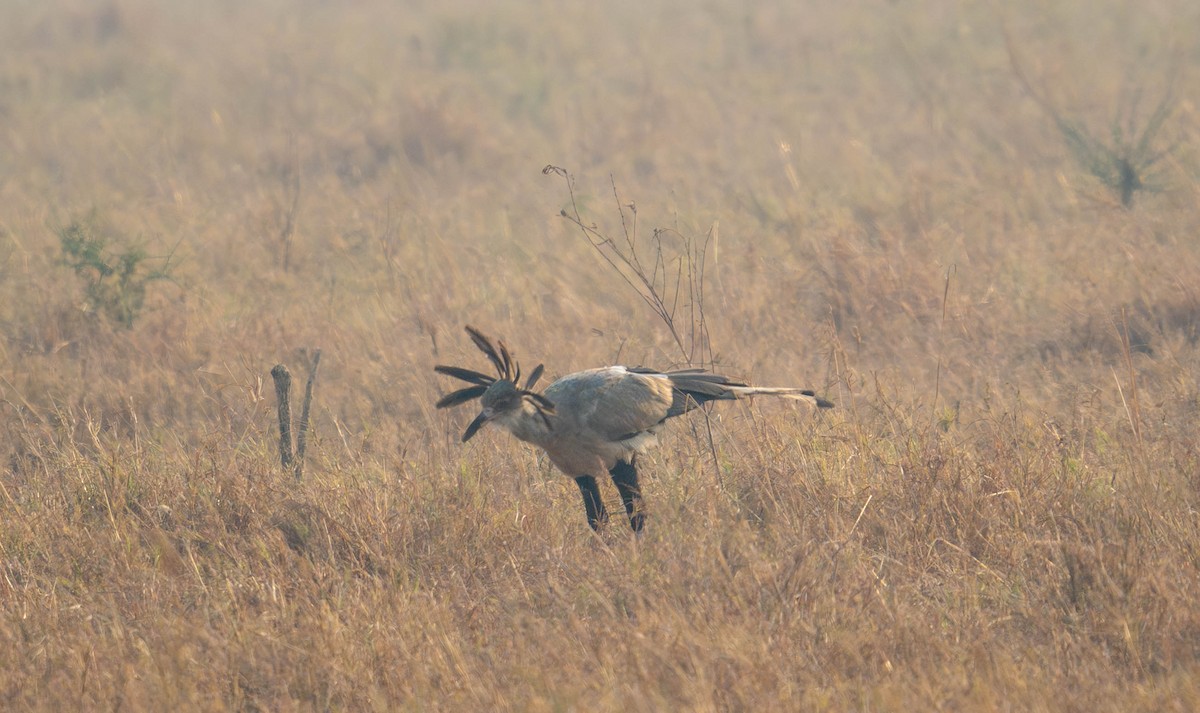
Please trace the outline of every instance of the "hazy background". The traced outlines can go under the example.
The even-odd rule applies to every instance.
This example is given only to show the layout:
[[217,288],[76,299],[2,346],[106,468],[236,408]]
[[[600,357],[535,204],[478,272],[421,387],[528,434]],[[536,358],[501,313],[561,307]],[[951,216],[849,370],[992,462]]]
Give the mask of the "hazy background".
[[[1200,6],[1193,2],[337,2],[22,2],[0,1],[0,435],[3,694],[12,706],[258,708],[624,708],[983,708],[1190,709],[1197,704],[1197,416],[1200,411],[1200,166],[1197,161]],[[547,163],[570,172],[583,221],[615,239],[635,212],[639,248],[650,257],[658,227],[669,275],[686,249],[704,249],[704,302],[681,292],[680,315],[702,309],[711,338],[696,353],[754,384],[812,386],[840,407],[822,416],[778,404],[728,405],[712,414],[680,425],[644,467],[652,525],[638,544],[617,526],[597,540],[587,531],[574,485],[499,432],[457,444],[473,408],[437,413],[431,405],[452,385],[433,376],[434,363],[485,365],[460,328],[467,322],[508,341],[528,368],[545,361],[550,377],[614,361],[665,367],[685,361],[667,329],[566,219],[571,194]],[[306,481],[277,472],[271,365],[285,361],[301,381],[311,348],[323,349]],[[1092,171],[1101,146],[1157,157],[1129,206]],[[1082,159],[1065,126],[1094,139]],[[1157,106],[1172,109],[1147,136]]]

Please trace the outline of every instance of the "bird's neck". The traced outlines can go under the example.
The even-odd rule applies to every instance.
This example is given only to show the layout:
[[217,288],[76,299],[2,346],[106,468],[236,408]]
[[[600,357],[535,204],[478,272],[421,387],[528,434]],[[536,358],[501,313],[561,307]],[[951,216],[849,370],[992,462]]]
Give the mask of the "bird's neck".
[[[547,427],[547,423],[537,411],[536,407],[524,400],[519,408],[498,416],[495,420],[497,424],[505,428],[517,438],[523,441],[544,447],[550,442],[553,436],[551,429]],[[548,419],[552,425],[556,416],[549,414]]]

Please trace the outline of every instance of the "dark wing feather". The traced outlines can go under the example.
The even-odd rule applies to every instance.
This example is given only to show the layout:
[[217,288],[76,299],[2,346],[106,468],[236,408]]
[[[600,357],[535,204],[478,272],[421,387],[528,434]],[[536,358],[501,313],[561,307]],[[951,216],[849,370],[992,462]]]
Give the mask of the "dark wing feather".
[[471,370],[459,367],[443,365],[438,365],[433,368],[436,372],[450,376],[467,382],[484,386],[488,386],[496,380],[493,377]]
[[474,399],[481,397],[488,387],[487,385],[478,385],[465,388],[448,394],[440,399],[436,404],[437,409],[456,406]]

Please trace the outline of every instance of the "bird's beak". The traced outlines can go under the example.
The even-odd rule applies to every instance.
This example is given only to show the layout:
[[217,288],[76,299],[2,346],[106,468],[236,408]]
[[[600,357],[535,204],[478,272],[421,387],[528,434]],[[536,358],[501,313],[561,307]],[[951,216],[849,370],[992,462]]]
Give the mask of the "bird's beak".
[[490,409],[484,408],[468,426],[462,437],[462,442],[466,442],[476,434],[487,422],[493,418],[493,414]]

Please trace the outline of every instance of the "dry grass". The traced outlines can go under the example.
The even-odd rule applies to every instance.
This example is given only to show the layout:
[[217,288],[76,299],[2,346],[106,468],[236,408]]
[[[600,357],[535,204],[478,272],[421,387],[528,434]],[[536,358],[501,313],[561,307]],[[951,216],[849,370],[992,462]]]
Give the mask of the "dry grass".
[[[1034,83],[1069,120],[1101,132],[1137,89],[1153,97],[1174,67],[1180,101],[1161,134],[1179,145],[1162,167],[1163,191],[1139,193],[1131,209],[1074,163],[1060,134],[1013,76],[996,10],[973,4],[706,3],[446,3],[63,1],[0,6],[0,702],[5,709],[520,710],[1200,710],[1200,182],[1196,160],[1198,9],[1190,2],[1004,3],[1004,21]],[[638,208],[638,227],[701,239],[719,222],[707,262],[705,308],[712,349],[725,370],[763,384],[816,386],[840,407],[820,416],[773,402],[727,405],[712,413],[713,450],[701,417],[680,423],[644,467],[651,522],[637,541],[621,527],[590,533],[573,484],[500,433],[456,443],[468,413],[435,413],[434,362],[481,363],[460,330],[465,321],[497,334],[552,376],[614,360],[667,366],[679,351],[659,321],[558,214],[568,197],[546,162],[572,170],[584,217],[611,231],[619,226],[608,175]],[[82,278],[63,262],[56,230],[85,217],[114,243],[172,257],[171,279],[154,281],[128,330],[86,301]],[[302,374],[300,348],[324,350],[304,482],[277,467],[269,369],[281,360]]]

